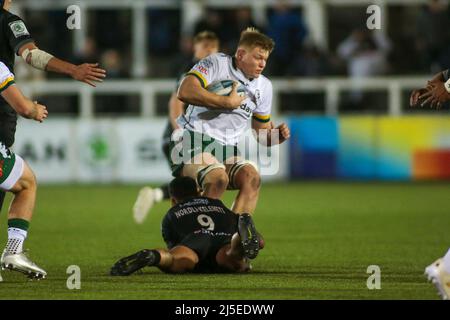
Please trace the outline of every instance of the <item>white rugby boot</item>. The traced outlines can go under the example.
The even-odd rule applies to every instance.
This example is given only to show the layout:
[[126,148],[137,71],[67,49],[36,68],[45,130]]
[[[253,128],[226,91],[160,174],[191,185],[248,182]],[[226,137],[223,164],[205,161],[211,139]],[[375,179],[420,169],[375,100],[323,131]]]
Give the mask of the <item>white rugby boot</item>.
[[446,272],[443,266],[443,260],[444,259],[440,258],[430,265],[425,269],[425,275],[427,276],[428,280],[432,282],[436,287],[440,296],[441,296],[443,300],[450,300],[450,273]]
[[135,203],[133,207],[133,218],[137,224],[142,224],[146,218],[151,209],[155,203],[155,193],[153,188],[147,187],[143,187],[139,192],[138,196]]
[[0,261],[0,265],[2,270],[8,269],[14,271],[20,272],[26,275],[31,279],[36,279],[40,280],[46,278],[47,272],[38,266],[28,258],[26,254],[23,252],[17,254],[7,253],[4,250]]

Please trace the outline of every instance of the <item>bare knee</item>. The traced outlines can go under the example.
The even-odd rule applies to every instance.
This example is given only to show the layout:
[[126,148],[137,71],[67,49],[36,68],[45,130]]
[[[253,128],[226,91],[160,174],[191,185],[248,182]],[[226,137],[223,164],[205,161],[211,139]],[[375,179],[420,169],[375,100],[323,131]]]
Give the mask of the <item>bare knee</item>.
[[225,169],[219,168],[209,172],[205,177],[202,182],[201,186],[204,191],[204,195],[211,198],[220,198],[227,188],[229,181],[228,177],[226,173]]
[[25,163],[24,166],[24,170],[21,177],[19,179],[10,191],[14,193],[17,193],[26,190],[35,190],[37,186],[36,176],[35,175],[29,166]]
[[236,173],[234,180],[235,178],[234,184],[241,190],[246,190],[256,192],[258,192],[261,185],[261,179],[259,174],[256,170],[256,169],[251,166],[247,165],[248,166],[245,166]]
[[199,261],[198,255],[192,250],[188,248],[183,246],[179,246],[172,249],[170,252],[173,258],[173,262],[171,266],[168,271],[172,273],[185,273],[193,270]]
[[225,170],[221,169],[216,169],[218,170],[211,171],[206,178],[205,181],[204,185],[209,185],[213,186],[218,189],[222,189],[224,190],[227,188],[229,180]]

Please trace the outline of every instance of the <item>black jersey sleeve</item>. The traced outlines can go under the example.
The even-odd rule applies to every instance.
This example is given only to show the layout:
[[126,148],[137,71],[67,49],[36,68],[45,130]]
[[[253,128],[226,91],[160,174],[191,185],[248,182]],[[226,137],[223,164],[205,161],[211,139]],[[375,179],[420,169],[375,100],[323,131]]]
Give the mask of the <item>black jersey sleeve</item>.
[[34,40],[31,36],[23,20],[19,17],[13,14],[9,14],[7,18],[4,21],[4,28],[10,46],[18,56],[19,49],[26,43],[34,42]]
[[450,69],[446,69],[448,70],[443,71],[443,76],[445,81],[449,80],[450,76],[450,71],[449,71]]
[[164,219],[163,219],[161,227],[163,240],[164,240],[168,249],[171,249],[177,245],[179,241],[174,227],[171,221],[171,217],[170,212],[169,213],[165,215]]

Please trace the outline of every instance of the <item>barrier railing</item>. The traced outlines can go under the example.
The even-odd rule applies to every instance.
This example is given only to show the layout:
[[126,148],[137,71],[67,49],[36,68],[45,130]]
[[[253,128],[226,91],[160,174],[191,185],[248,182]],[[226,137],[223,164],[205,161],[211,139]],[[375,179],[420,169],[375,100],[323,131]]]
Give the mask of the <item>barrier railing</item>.
[[[402,115],[402,105],[409,102],[403,100],[402,95],[403,91],[423,86],[428,79],[424,77],[382,77],[362,79],[355,79],[335,77],[331,78],[278,78],[272,79],[274,93],[273,98],[272,112],[274,116],[282,115],[280,104],[280,93],[299,93],[322,92],[325,96],[325,115],[338,115],[340,98],[343,91],[354,90],[370,91],[375,90],[386,90],[388,98],[388,115],[397,116]],[[44,81],[18,82],[26,94],[30,96],[45,95],[78,95],[78,101],[79,118],[91,118],[94,114],[94,94],[116,94],[120,93],[127,94],[137,94],[140,98],[140,116],[145,117],[156,117],[156,100],[158,94],[170,94],[174,89],[175,79],[165,79],[163,80],[109,80],[101,84],[96,88],[92,88],[86,85],[69,80],[57,81]],[[302,111],[300,104],[298,112]]]

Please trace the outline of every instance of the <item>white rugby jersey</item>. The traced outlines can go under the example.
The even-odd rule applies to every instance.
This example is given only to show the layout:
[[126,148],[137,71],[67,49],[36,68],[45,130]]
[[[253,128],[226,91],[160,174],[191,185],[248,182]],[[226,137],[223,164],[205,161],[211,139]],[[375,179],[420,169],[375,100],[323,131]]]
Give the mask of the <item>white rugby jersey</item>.
[[233,110],[225,109],[215,109],[199,106],[189,105],[185,113],[177,119],[177,123],[183,128],[188,130],[202,133],[210,136],[223,144],[232,145],[236,145],[247,128],[248,120],[252,117],[256,120],[262,122],[270,122],[272,98],[272,85],[270,80],[261,74],[258,78],[250,80],[237,68],[232,57],[222,53],[218,53],[209,56],[196,64],[186,75],[192,75],[198,78],[204,88],[217,81],[228,80],[232,80],[237,81],[245,87],[247,98],[243,102],[239,108]]
[[0,93],[5,90],[11,85],[14,84],[14,76],[10,71],[6,65],[1,62],[0,63]]

